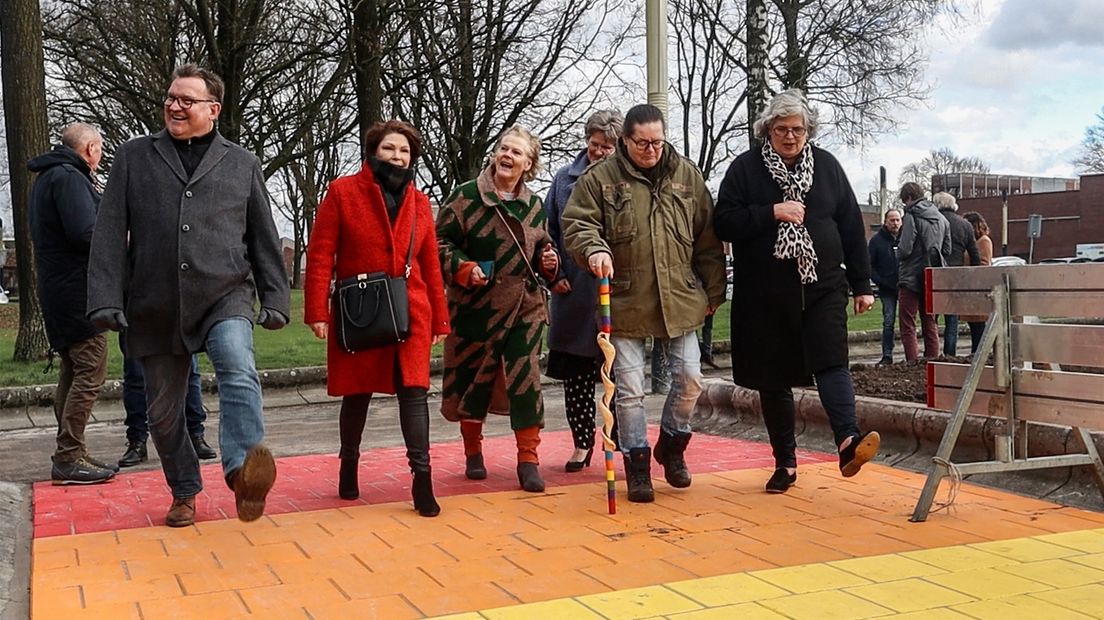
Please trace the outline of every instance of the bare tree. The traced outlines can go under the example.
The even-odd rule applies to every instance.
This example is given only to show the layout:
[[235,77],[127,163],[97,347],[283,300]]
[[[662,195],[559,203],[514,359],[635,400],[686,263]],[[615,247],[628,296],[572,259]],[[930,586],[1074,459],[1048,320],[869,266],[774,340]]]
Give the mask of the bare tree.
[[945,147],[940,149],[930,151],[922,160],[905,165],[902,169],[899,179],[899,183],[916,182],[926,191],[931,191],[931,176],[953,173],[974,173],[987,174],[990,170],[990,166],[978,157],[962,157],[955,155],[950,148]]
[[707,180],[721,163],[725,164],[744,148],[743,139],[748,126],[744,106],[748,93],[748,69],[741,53],[745,45],[739,35],[745,18],[736,3],[707,0],[672,0],[669,6],[669,25],[676,53],[672,82],[677,105],[678,126],[681,131],[683,155],[695,162]]
[[615,69],[624,54],[621,44],[636,20],[636,13],[613,0],[490,0],[478,3],[461,0],[446,2],[421,2],[421,10],[408,12],[409,45],[388,57],[390,76],[403,85],[392,97],[392,112],[416,125],[427,137],[423,163],[429,183],[428,193],[438,199],[481,170],[485,155],[505,128],[519,121],[528,125],[549,144],[578,146],[577,130],[585,116],[610,99],[611,89],[619,87]]
[[1072,163],[1083,173],[1104,173],[1104,107],[1101,112],[1096,115],[1097,123],[1086,128],[1084,140],[1082,140],[1081,151],[1077,158]]
[[49,348],[39,305],[35,281],[34,254],[29,232],[28,210],[31,176],[24,164],[31,157],[46,151],[49,145],[47,129],[42,42],[42,20],[38,0],[6,0],[0,3],[0,68],[4,98],[4,114],[16,244],[20,309],[20,321],[13,356],[16,361],[32,361],[41,358]]
[[[302,156],[302,138],[311,128],[313,118],[338,89],[349,81],[351,64],[342,7],[334,2],[251,0],[218,3],[208,0],[51,0],[46,22],[50,76],[58,83],[53,108],[67,121],[82,119],[101,127],[109,144],[117,144],[134,135],[158,131],[162,126],[162,100],[173,67],[192,60],[211,66],[225,80],[226,88],[219,124],[220,133],[262,157],[266,178],[287,162]],[[296,108],[276,109],[264,103],[281,99],[280,93],[320,65],[330,70],[311,97],[299,100]],[[282,141],[276,143],[277,128]]]

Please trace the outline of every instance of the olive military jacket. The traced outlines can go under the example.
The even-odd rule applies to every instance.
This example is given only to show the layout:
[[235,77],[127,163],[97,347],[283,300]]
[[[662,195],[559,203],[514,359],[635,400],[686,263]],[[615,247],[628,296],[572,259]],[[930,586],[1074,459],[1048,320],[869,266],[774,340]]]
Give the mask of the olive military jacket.
[[622,143],[614,154],[591,166],[576,184],[562,216],[565,246],[573,259],[585,269],[590,256],[601,251],[611,253],[615,272],[611,281],[611,313],[613,331],[616,336],[638,338],[653,336],[664,338],[678,337],[700,328],[709,307],[717,308],[725,300],[725,272],[723,248],[712,227],[713,200],[698,169],[666,144],[653,182],[631,163]]

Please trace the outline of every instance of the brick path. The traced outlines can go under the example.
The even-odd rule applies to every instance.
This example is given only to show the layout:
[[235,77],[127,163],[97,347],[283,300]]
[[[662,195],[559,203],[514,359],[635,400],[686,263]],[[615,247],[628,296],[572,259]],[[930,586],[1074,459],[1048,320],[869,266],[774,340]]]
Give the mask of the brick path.
[[464,480],[462,449],[457,441],[433,445],[434,478],[443,512],[437,519],[420,518],[411,508],[403,449],[371,449],[362,458],[362,501],[348,502],[337,499],[334,456],[291,457],[279,460],[280,477],[266,517],[249,525],[233,519],[233,501],[216,467],[203,469],[209,487],[198,503],[198,524],[177,530],[160,526],[169,498],[159,472],[124,473],[112,484],[75,489],[36,485],[32,588],[32,618],[94,618],[418,618],[457,614],[459,618],[861,618],[890,616],[920,618],[1104,618],[1104,515],[965,484],[951,510],[934,513],[926,524],[907,522],[923,479],[919,475],[873,464],[852,480],[840,478],[833,455],[802,453],[798,485],[785,495],[766,495],[761,489],[772,468],[767,445],[696,434],[687,456],[696,476],[691,489],[671,490],[656,469],[657,502],[643,505],[628,503],[618,463],[619,514],[606,515],[604,475],[599,466],[571,475],[548,456],[569,454],[570,434],[562,430],[544,434],[542,470],[549,492],[531,495],[517,489],[512,438],[488,439],[485,449],[491,476],[481,483]]

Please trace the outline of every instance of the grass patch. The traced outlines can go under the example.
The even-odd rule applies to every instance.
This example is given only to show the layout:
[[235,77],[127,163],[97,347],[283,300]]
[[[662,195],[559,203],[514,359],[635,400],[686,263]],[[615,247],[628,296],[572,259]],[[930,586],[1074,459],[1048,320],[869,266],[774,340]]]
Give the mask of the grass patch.
[[[271,331],[259,328],[254,330],[254,343],[257,366],[261,370],[325,365],[326,347],[302,322],[303,312],[303,291],[294,289],[291,293],[291,324],[281,330]],[[59,363],[57,359],[48,373],[43,371],[48,367],[45,361],[26,363],[12,361],[11,357],[17,333],[18,304],[7,304],[0,307],[0,387],[57,383]],[[849,330],[881,329],[881,306],[876,303],[875,307],[863,315],[854,317],[849,309]],[[110,331],[108,351],[108,379],[122,379],[122,355],[119,350],[116,333]],[[731,304],[726,303],[717,311],[713,335],[715,340],[728,340],[730,336],[730,318]],[[205,355],[200,355],[201,372],[214,372]],[[432,354],[440,357],[443,348],[440,344],[433,347]]]

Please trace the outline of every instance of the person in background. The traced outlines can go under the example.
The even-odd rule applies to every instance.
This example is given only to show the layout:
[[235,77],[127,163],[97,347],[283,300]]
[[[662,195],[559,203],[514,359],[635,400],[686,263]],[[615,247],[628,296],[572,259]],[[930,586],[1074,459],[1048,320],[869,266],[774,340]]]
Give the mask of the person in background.
[[[978,265],[988,266],[992,264],[993,254],[993,243],[989,235],[989,228],[985,219],[980,213],[972,211],[964,213],[960,216],[972,226],[979,257]],[[976,352],[981,340],[988,317],[970,315],[961,318],[968,322],[971,339],[971,354]]]
[[665,141],[666,125],[661,109],[644,103],[626,112],[622,136],[615,153],[590,168],[578,181],[563,214],[564,239],[573,259],[596,276],[611,278],[612,343],[616,350],[614,365],[620,446],[625,462],[629,502],[654,502],[650,463],[653,453],[648,441],[645,399],[645,339],[666,340],[671,387],[664,404],[653,458],[663,467],[666,481],[674,488],[686,488],[693,482],[684,455],[692,436],[690,418],[702,389],[699,345],[696,331],[725,299],[725,269],[723,249],[712,228],[713,200],[699,170]]
[[[956,213],[958,209],[957,201],[954,196],[946,192],[939,192],[932,196],[932,201],[939,210],[940,214],[947,220],[952,243],[952,250],[945,264],[949,267],[980,264],[980,259],[973,228],[969,223]],[[959,316],[951,314],[944,316],[943,353],[947,356],[956,356],[957,348]]]
[[[561,266],[560,278],[551,287],[551,318],[548,335],[549,351],[545,375],[563,382],[566,417],[572,432],[574,452],[565,465],[565,472],[576,472],[590,464],[595,442],[595,388],[603,358],[596,341],[598,327],[596,319],[597,291],[596,280],[590,272],[577,266],[571,261],[565,261]],[[561,216],[575,183],[588,167],[613,153],[622,130],[623,115],[617,110],[602,110],[591,115],[584,126],[586,145],[572,163],[560,169],[555,175],[544,204],[548,220],[548,231],[561,255],[565,253]]]
[[809,143],[818,130],[818,116],[801,90],[791,88],[774,96],[760,113],[752,128],[761,145],[738,156],[729,167],[720,185],[714,226],[720,239],[732,242],[734,265],[733,304],[731,318],[733,377],[736,384],[757,390],[777,469],[765,484],[766,493],[784,493],[797,481],[794,387],[810,385],[815,376],[816,387],[833,432],[842,476],[854,476],[877,452],[881,441],[878,432],[861,432],[857,422],[853,380],[848,369],[847,311],[850,304],[858,315],[872,308],[874,301],[870,285],[870,267],[861,212],[844,171],[832,154]]
[[895,325],[897,314],[898,292],[898,267],[896,255],[899,234],[902,223],[901,211],[895,208],[890,208],[885,213],[883,226],[870,240],[868,246],[872,279],[877,288],[878,296],[881,303],[883,319],[882,334],[882,354],[879,365],[891,364],[895,337]]
[[[399,421],[413,478],[411,490],[414,507],[422,517],[435,517],[441,510],[433,495],[430,460],[428,392],[431,348],[450,332],[429,198],[413,186],[416,161],[422,151],[422,139],[414,127],[400,120],[373,123],[364,136],[364,152],[369,154],[359,173],[333,180],[319,208],[308,246],[303,318],[317,337],[327,341],[327,393],[342,397],[339,419],[340,448],[339,497],[350,500],[359,498],[358,471],[363,430],[373,392],[398,395]],[[350,353],[329,335],[336,320],[330,302],[331,279],[341,281],[363,273],[385,272],[394,277],[401,275],[409,251],[413,256],[406,282],[411,335],[402,343]]]
[[[119,332],[119,346],[123,356],[123,404],[126,414],[124,424],[126,428],[127,448],[124,454],[118,461],[118,466],[124,468],[137,465],[148,460],[147,440],[149,436],[149,430],[144,377],[140,360],[126,357],[125,330]],[[218,454],[205,440],[204,424],[207,418],[207,414],[203,404],[197,356],[193,355],[185,404],[186,427],[197,456],[201,460],[209,460],[217,458]]]
[[939,355],[939,336],[935,316],[925,312],[924,295],[925,288],[924,272],[927,267],[943,267],[952,250],[952,242],[948,223],[933,203],[924,198],[924,191],[917,183],[909,182],[902,186],[899,197],[905,208],[897,250],[899,301],[898,309],[902,343],[907,361],[913,361],[919,358],[919,351],[916,328],[916,316],[919,312],[924,343],[924,358],[933,358]]
[[548,310],[544,287],[558,278],[559,258],[546,227],[546,216],[540,199],[527,186],[539,170],[541,141],[527,129],[516,124],[502,132],[490,160],[480,175],[456,188],[438,214],[437,237],[453,332],[445,339],[441,412],[447,420],[459,422],[466,460],[465,477],[476,480],[487,478],[487,470],[482,455],[483,423],[489,413],[508,414],[517,446],[517,477],[522,490],[542,493],[546,486],[539,472],[538,448],[544,416],[539,357]]
[[50,348],[60,356],[61,366],[54,398],[54,412],[58,427],[55,450],[52,458],[51,479],[54,485],[91,484],[109,481],[118,469],[89,456],[85,439],[85,428],[106,376],[107,360],[107,340],[103,329],[94,325],[85,315],[89,254],[100,196],[93,176],[103,156],[103,141],[98,129],[83,123],[74,123],[63,129],[60,145],[28,162],[28,169],[39,174],[32,188],[29,206],[29,223],[34,252],[38,296]]

